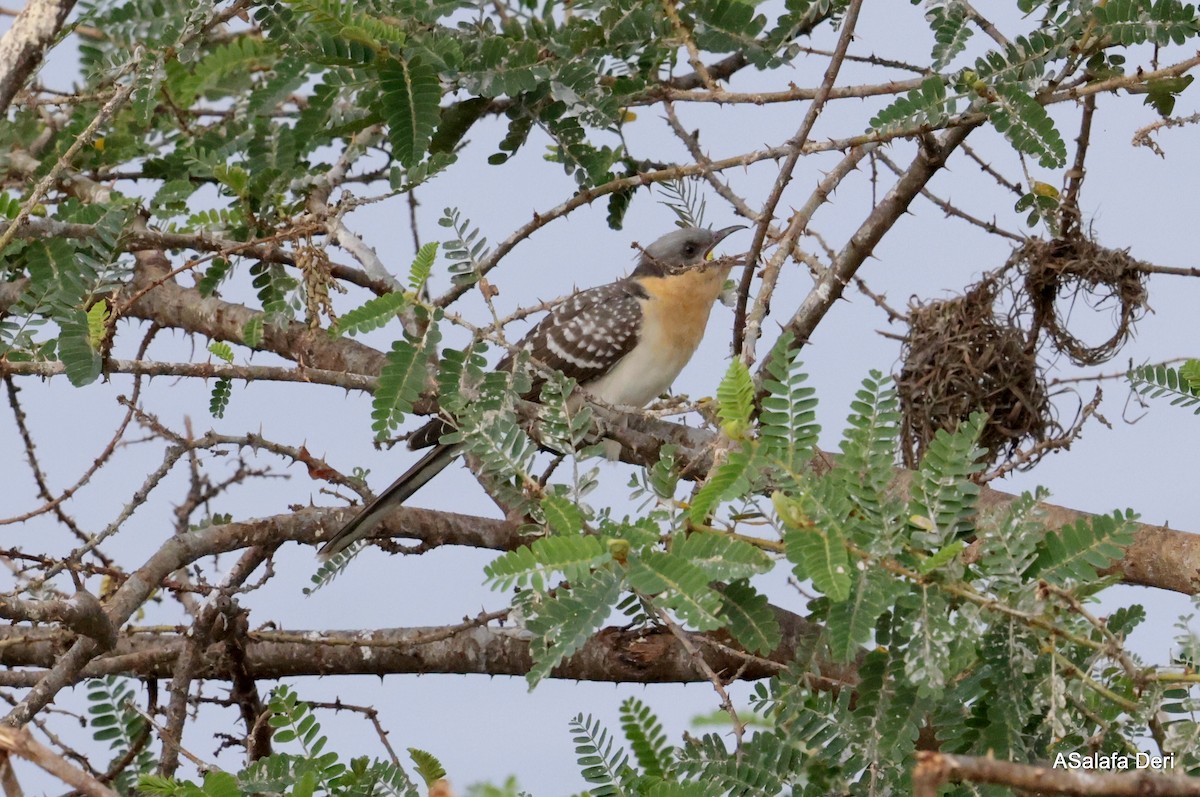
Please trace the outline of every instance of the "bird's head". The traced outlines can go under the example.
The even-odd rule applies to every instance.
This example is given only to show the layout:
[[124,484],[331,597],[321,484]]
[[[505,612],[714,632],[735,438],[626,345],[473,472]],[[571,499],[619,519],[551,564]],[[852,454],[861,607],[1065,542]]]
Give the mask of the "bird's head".
[[740,229],[744,229],[744,225],[735,225],[715,231],[693,227],[681,228],[662,237],[643,249],[632,276],[666,276],[704,267],[709,263],[714,248],[728,235]]

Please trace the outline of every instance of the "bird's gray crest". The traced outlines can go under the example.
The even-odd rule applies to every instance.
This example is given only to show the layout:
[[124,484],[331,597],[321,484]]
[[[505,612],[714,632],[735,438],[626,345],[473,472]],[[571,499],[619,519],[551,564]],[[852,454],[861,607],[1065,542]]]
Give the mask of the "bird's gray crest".
[[723,239],[731,233],[744,228],[741,224],[716,231],[693,227],[687,227],[676,230],[663,236],[642,250],[634,275],[661,275],[682,266],[703,262],[707,254]]

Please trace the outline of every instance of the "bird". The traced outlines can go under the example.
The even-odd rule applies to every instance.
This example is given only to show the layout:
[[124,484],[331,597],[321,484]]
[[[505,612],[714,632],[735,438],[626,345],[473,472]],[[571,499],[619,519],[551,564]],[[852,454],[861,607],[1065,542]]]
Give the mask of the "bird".
[[[704,334],[711,309],[722,292],[735,258],[712,259],[713,250],[722,240],[745,225],[735,225],[714,231],[693,226],[676,229],[641,249],[635,269],[627,277],[608,284],[577,291],[555,306],[514,348],[528,351],[533,361],[573,379],[584,392],[610,405],[642,407],[667,390],[694,354]],[[431,448],[427,453],[319,548],[318,556],[325,561],[369,535],[381,519],[439,473],[461,453],[461,445],[439,443],[440,437],[452,428],[447,420],[437,417],[410,435],[410,448]],[[498,371],[510,366],[515,358],[509,354],[497,366]],[[537,386],[525,397],[537,399]]]

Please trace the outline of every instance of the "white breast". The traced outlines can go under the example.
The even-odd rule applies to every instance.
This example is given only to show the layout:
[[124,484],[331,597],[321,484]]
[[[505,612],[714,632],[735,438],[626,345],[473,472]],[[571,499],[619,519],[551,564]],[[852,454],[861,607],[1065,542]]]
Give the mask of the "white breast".
[[656,339],[657,326],[651,325],[633,350],[619,361],[613,369],[603,376],[582,386],[591,394],[610,404],[642,407],[667,390],[694,353],[694,349],[684,350]]

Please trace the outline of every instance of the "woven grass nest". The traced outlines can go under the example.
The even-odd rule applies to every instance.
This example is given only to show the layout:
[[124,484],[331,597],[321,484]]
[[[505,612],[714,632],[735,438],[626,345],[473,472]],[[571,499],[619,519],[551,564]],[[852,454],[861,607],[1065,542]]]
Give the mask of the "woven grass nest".
[[[1147,309],[1146,277],[1126,251],[1107,249],[1080,235],[1066,240],[1030,241],[1015,250],[1006,263],[960,296],[916,304],[909,311],[909,328],[902,349],[902,367],[896,382],[901,404],[904,465],[915,468],[938,429],[953,430],[975,411],[990,415],[979,442],[988,450],[988,464],[1014,457],[1023,446],[1035,445],[1061,434],[1039,359],[1044,347],[1082,366],[1096,365],[1114,357],[1133,333],[1134,326]],[[1092,346],[1073,334],[1060,309],[1081,300],[1094,307],[1115,304],[1115,329],[1111,338]],[[998,311],[999,296],[1006,297],[1004,314]],[[1023,467],[1032,467],[1037,457],[1025,460]]]
[[1028,344],[1026,332],[994,314],[996,283],[985,279],[962,296],[920,304],[910,308],[908,330],[902,354],[903,366],[896,382],[901,403],[905,466],[915,468],[938,429],[952,430],[976,410],[990,415],[979,440],[987,450],[989,463],[1011,454],[1025,441],[1042,442],[1056,425],[1036,354]]
[[[1136,268],[1136,262],[1126,251],[1107,249],[1086,238],[1078,237],[1066,240],[1030,241],[1015,251],[1010,261],[1024,276],[1024,289],[1033,311],[1033,329],[1046,332],[1056,350],[1082,366],[1098,365],[1113,358],[1132,334],[1134,323],[1144,315],[1147,305],[1146,275]],[[1083,300],[1095,307],[1116,301],[1117,321],[1112,337],[1097,345],[1088,345],[1073,334],[1059,312],[1059,299],[1067,307],[1077,300]]]

